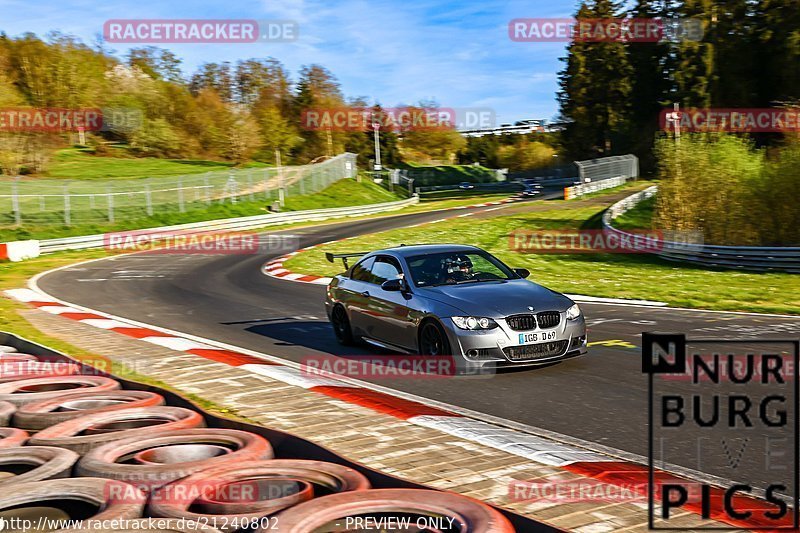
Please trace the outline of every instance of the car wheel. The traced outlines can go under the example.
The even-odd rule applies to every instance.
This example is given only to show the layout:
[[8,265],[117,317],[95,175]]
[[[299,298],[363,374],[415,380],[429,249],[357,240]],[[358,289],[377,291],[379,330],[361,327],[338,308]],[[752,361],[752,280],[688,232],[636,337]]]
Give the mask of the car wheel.
[[336,337],[340,344],[345,345],[350,345],[354,344],[354,339],[348,317],[344,307],[340,305],[336,305],[332,310],[331,321]]
[[421,355],[431,355],[435,356],[442,355],[450,355],[451,350],[445,333],[439,324],[433,321],[429,321],[424,324],[420,333],[420,337],[419,350]]

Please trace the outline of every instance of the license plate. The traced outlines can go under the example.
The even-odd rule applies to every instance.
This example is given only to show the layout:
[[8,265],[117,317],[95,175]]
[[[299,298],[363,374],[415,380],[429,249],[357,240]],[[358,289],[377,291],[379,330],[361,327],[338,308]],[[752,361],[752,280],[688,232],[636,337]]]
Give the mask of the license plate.
[[550,341],[556,339],[556,331],[541,331],[543,332],[527,333],[520,333],[518,336],[518,345],[524,345],[534,343]]

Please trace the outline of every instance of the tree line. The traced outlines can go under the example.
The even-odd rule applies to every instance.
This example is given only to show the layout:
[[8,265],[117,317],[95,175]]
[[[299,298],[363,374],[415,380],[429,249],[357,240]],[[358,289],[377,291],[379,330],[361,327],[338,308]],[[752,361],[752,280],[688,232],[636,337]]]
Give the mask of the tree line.
[[[693,19],[702,23],[703,34],[700,40],[677,39],[673,42],[603,42],[573,41],[568,47],[560,77],[559,99],[561,119],[565,124],[562,139],[564,150],[575,159],[633,152],[641,158],[643,167],[651,170],[655,167],[654,142],[660,131],[659,112],[677,103],[683,108],[766,108],[796,104],[800,91],[800,4],[795,0],[639,0],[625,5],[611,0],[587,0],[580,3],[576,13],[578,19],[644,18]],[[779,134],[758,134],[753,137],[759,146],[779,144],[784,138]]]
[[682,108],[796,108],[800,99],[800,3],[795,0],[637,0],[626,7],[611,0],[587,0],[580,3],[576,19],[640,18],[693,19],[702,22],[703,38],[656,42],[592,42],[577,40],[569,44],[560,77],[559,103],[564,128],[561,141],[564,150],[575,159],[630,153],[638,154],[643,171],[661,179],[652,224],[659,229],[701,231],[710,245],[800,246],[800,220],[795,200],[800,189],[800,145],[797,132],[763,133],[684,133],[678,138],[662,129],[660,113],[677,103]]
[[[305,164],[321,157],[348,151],[359,154],[359,163],[366,166],[374,156],[373,129],[362,131],[315,130],[303,127],[302,112],[310,108],[366,108],[380,115],[382,107],[363,98],[346,98],[334,74],[319,64],[304,66],[295,78],[276,58],[255,58],[230,62],[204,64],[188,76],[183,70],[182,61],[169,50],[153,47],[136,48],[120,59],[100,43],[90,46],[71,36],[53,33],[42,39],[31,33],[15,38],[0,34],[0,107],[127,109],[137,111],[141,119],[136,128],[119,128],[88,134],[88,142],[101,154],[111,142],[126,145],[135,155],[180,158],[205,158],[243,162],[252,160],[275,163],[275,151],[281,151],[283,164]],[[383,165],[394,166],[406,160],[417,162],[452,162],[467,142],[451,127],[432,131],[380,131],[381,155]],[[0,135],[0,167],[8,174],[43,171],[53,150],[67,142],[64,132],[46,134],[3,131]],[[437,107],[434,102],[421,102],[414,109]]]

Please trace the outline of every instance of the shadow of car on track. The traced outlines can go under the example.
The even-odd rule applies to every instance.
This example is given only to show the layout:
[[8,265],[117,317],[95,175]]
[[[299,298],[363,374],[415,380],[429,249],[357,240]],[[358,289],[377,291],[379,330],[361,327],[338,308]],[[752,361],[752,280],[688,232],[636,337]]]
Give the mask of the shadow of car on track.
[[[372,365],[396,366],[399,360],[406,358],[419,360],[422,356],[406,354],[384,349],[362,342],[355,346],[344,346],[338,343],[331,326],[327,321],[298,320],[288,317],[234,323],[238,324],[252,324],[244,330],[270,339],[275,346],[292,346],[305,348],[322,353],[315,356],[309,353],[309,357],[317,357],[336,356],[344,359],[363,360],[367,358]],[[487,369],[487,373],[500,375],[542,371],[565,364],[570,365],[579,364],[580,359],[563,361],[534,366],[515,367],[507,366]],[[451,365],[431,365],[426,368],[430,374],[452,375]],[[375,374],[381,374],[376,369]]]

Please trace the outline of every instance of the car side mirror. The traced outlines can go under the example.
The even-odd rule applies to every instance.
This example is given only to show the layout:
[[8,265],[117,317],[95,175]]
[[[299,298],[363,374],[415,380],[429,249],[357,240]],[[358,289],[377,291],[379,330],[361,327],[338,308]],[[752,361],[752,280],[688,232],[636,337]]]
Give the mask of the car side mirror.
[[529,270],[524,268],[516,268],[512,270],[516,273],[516,274],[522,278],[526,278],[530,276],[530,274],[531,274]]
[[403,279],[398,278],[385,281],[381,285],[381,290],[392,292],[405,291],[405,284]]

